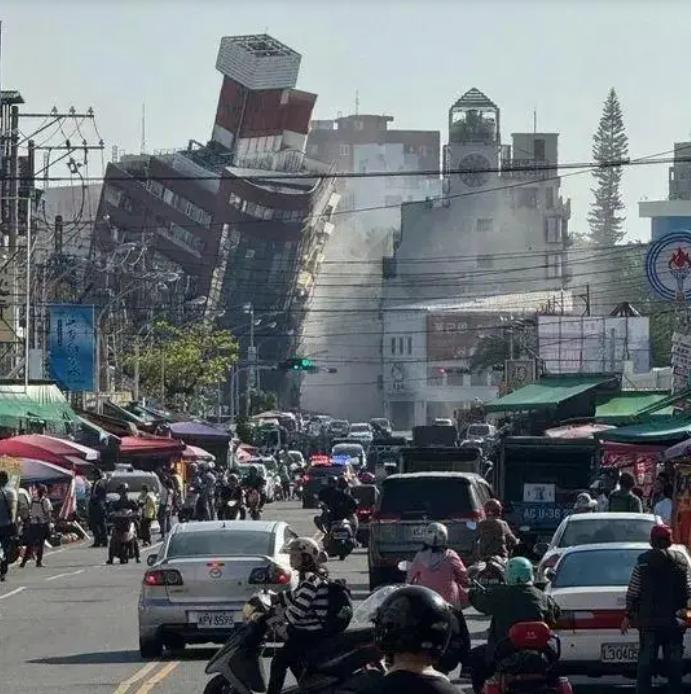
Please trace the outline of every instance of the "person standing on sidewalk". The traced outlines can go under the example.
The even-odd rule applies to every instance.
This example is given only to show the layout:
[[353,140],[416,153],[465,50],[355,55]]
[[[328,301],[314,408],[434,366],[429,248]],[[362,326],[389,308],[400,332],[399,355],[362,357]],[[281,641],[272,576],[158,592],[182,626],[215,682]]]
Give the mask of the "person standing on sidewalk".
[[52,505],[47,495],[47,487],[41,483],[37,489],[37,498],[32,500],[29,519],[29,525],[24,553],[20,568],[24,568],[29,558],[35,557],[37,567],[43,567],[43,561],[44,545],[50,534],[50,527],[52,520]]
[[92,487],[88,506],[89,522],[94,537],[94,541],[92,547],[108,547],[108,535],[106,519],[106,506],[107,492],[106,483],[101,470],[95,469],[95,480]]
[[162,541],[171,528],[171,518],[175,492],[174,483],[169,475],[164,475],[162,478],[161,494],[158,511],[158,519],[160,531],[160,537]]
[[140,527],[140,532],[143,546],[151,546],[151,527],[152,523],[157,517],[158,510],[157,505],[157,501],[154,493],[150,491],[147,485],[143,485],[140,496],[139,501],[142,508],[142,517]]
[[18,530],[16,521],[17,507],[17,493],[13,488],[9,487],[9,476],[4,470],[0,470],[0,582],[5,581],[11,556],[14,546],[17,541]]
[[640,555],[631,576],[626,597],[626,615],[621,625],[621,630],[624,635],[633,624],[639,631],[639,648],[637,672],[637,694],[649,694],[653,691],[651,682],[660,647],[663,651],[669,692],[682,692],[683,655],[685,624],[683,613],[691,596],[691,579],[686,561],[681,554],[670,549],[672,542],[672,529],[664,525],[655,525],[651,531],[650,541],[651,549]]

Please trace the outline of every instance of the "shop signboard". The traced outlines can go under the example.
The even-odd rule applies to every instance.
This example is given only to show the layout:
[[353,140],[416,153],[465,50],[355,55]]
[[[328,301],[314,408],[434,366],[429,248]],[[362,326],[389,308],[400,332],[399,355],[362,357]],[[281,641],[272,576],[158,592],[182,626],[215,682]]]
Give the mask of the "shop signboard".
[[51,377],[65,390],[74,392],[94,390],[95,360],[95,344],[94,307],[87,305],[65,304],[53,304],[49,306],[50,316],[49,349],[49,368]]
[[672,521],[674,542],[685,546],[691,549],[691,462],[680,462],[675,465],[674,492]]

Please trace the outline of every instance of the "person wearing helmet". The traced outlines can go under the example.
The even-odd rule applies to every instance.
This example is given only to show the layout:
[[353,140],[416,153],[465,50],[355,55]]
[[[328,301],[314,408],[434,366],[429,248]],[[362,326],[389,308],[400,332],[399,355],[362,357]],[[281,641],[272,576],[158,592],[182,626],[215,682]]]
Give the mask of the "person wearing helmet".
[[514,557],[508,561],[506,571],[507,585],[495,585],[487,589],[471,588],[469,595],[470,604],[481,613],[491,616],[488,640],[486,645],[474,648],[471,654],[472,681],[475,692],[481,692],[485,682],[495,671],[495,653],[498,645],[507,639],[510,628],[516,623],[540,621],[554,627],[559,617],[559,607],[553,599],[533,585],[534,579],[533,567],[529,560],[523,557]]
[[232,502],[237,502],[237,516],[243,521],[247,515],[244,506],[244,493],[241,485],[239,476],[233,472],[223,477],[219,485],[218,496],[220,501],[218,515],[221,520],[233,520],[236,518],[230,518],[228,504]]
[[399,589],[389,595],[378,609],[374,620],[375,630],[375,643],[391,664],[386,676],[378,682],[373,690],[378,694],[457,694],[457,690],[437,667],[448,647],[452,636],[453,616],[450,606],[435,592],[423,586],[408,586]]
[[259,506],[260,511],[263,509],[266,503],[266,481],[259,471],[259,468],[255,465],[250,465],[247,476],[243,479],[243,487],[246,493],[254,491],[258,492],[260,497]]
[[289,554],[291,568],[298,573],[299,582],[296,589],[279,593],[274,596],[274,605],[284,608],[288,629],[288,636],[281,650],[276,653],[271,663],[267,694],[280,694],[288,668],[294,669],[301,664],[302,654],[324,638],[325,626],[328,614],[329,602],[328,572],[324,565],[327,560],[327,556],[313,539],[306,537],[300,537],[291,541],[287,548]]
[[425,586],[437,592],[446,602],[456,607],[465,607],[467,603],[467,591],[469,584],[466,568],[458,554],[452,549],[448,548],[448,530],[442,523],[434,522],[428,525],[425,531],[422,548],[418,551],[408,569],[406,583]]
[[592,498],[590,494],[585,492],[578,494],[574,507],[574,514],[588,513],[592,513],[598,510],[598,502]]
[[653,525],[650,536],[651,549],[640,555],[630,577],[626,597],[626,615],[621,625],[621,632],[625,635],[633,622],[639,630],[639,642],[637,676],[637,692],[644,694],[652,693],[651,678],[654,673],[659,649],[662,648],[665,661],[665,670],[668,680],[668,692],[682,692],[685,619],[686,608],[691,594],[689,570],[682,553],[672,550],[672,530],[668,525]]
[[514,536],[507,522],[501,518],[503,510],[501,503],[496,499],[489,499],[484,506],[485,518],[478,525],[477,555],[479,560],[486,560],[496,556],[506,560],[512,551],[519,543],[518,539]]
[[344,477],[339,478],[334,476],[329,478],[327,486],[320,491],[319,500],[322,505],[322,515],[317,524],[324,533],[328,532],[331,523],[345,519],[350,522],[356,536],[358,527],[356,512],[357,502],[349,492],[349,486],[347,481]]

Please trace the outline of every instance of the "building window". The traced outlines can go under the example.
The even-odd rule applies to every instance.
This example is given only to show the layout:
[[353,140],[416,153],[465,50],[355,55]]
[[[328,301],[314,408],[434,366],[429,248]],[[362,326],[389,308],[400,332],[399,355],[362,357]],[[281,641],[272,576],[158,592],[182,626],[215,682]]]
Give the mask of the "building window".
[[516,191],[517,195],[517,207],[533,208],[537,207],[538,188],[530,187],[532,188],[520,188]]
[[546,257],[546,261],[547,278],[560,278],[562,275],[563,263],[562,254],[548,254]]
[[147,190],[153,195],[159,198],[162,198],[164,193],[165,187],[159,182],[154,180],[148,179],[146,186]]
[[412,337],[407,337],[407,354],[410,355],[412,354]]
[[548,217],[545,219],[546,233],[546,239],[548,243],[557,243],[561,241],[561,217]]
[[394,355],[396,354],[396,339],[397,338],[393,337],[391,339],[391,354]]
[[464,386],[464,373],[462,369],[455,368],[457,369],[447,369],[447,385],[452,386]]
[[364,123],[361,119],[356,119],[354,122],[354,129],[358,131],[362,131],[364,128]]
[[399,336],[398,341],[398,348],[399,354],[404,354],[404,338]]
[[545,139],[534,139],[534,159],[538,161],[545,161]]
[[255,249],[248,249],[245,254],[245,259],[248,260],[254,259],[255,255]]
[[488,380],[486,371],[482,371],[478,372],[472,372],[470,376],[470,382],[471,386],[486,386]]
[[476,264],[478,269],[491,269],[494,265],[494,259],[492,256],[488,256],[478,256],[476,260]]
[[163,201],[167,204],[173,206],[177,196],[175,194],[172,190],[165,188],[163,195]]
[[445,368],[439,367],[428,367],[427,374],[427,384],[433,386],[442,386],[445,384],[446,372]]
[[342,156],[350,156],[351,152],[351,146],[348,144],[340,144],[339,147],[339,155]]
[[548,186],[545,190],[545,205],[546,209],[554,209],[554,187]]
[[476,222],[476,231],[482,233],[491,233],[493,230],[493,218],[478,218]]
[[122,190],[111,185],[107,184],[104,191],[104,195],[106,202],[115,207],[119,207],[123,196]]
[[420,157],[427,157],[428,155],[428,148],[426,145],[423,145],[419,146],[418,151]]

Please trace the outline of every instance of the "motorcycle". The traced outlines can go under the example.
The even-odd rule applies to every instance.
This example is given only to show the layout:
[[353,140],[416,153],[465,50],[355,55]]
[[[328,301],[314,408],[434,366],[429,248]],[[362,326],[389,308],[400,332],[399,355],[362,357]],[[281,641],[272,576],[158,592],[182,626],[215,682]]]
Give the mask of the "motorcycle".
[[261,506],[261,497],[259,492],[255,489],[250,489],[247,493],[247,506],[251,520],[260,520],[262,511]]
[[468,572],[469,578],[477,583],[484,588],[494,585],[505,584],[506,582],[505,572],[506,568],[506,560],[498,556],[494,556],[484,559],[478,560],[469,567]]
[[560,638],[551,631],[547,624],[540,622],[521,622],[513,625],[509,631],[508,638],[498,644],[495,656],[496,664],[496,672],[484,685],[483,694],[515,694],[526,692],[533,694],[572,694],[572,687],[567,678],[560,677],[557,672],[557,665],[561,652]]
[[112,514],[113,530],[110,541],[110,554],[119,558],[121,564],[128,563],[129,559],[135,557],[134,546],[137,541],[136,529],[135,522],[137,518],[137,513],[132,510],[122,510]]
[[353,529],[351,525],[346,519],[332,522],[324,539],[324,548],[330,557],[338,556],[342,562],[353,550],[355,546],[355,541]]
[[[374,630],[371,624],[365,623],[353,624],[354,628],[326,639],[324,643],[306,654],[297,677],[297,685],[284,687],[281,694],[298,694],[305,691],[314,694],[332,694],[337,691],[346,692],[369,691],[383,675],[380,663],[382,656],[374,642]],[[252,597],[243,610],[244,623],[235,630],[227,642],[210,660],[204,672],[214,676],[204,688],[204,694],[252,694],[266,691],[266,679],[261,656],[268,634],[280,631],[285,621],[271,610],[270,593],[264,592]]]
[[235,499],[220,501],[217,514],[219,520],[237,520],[239,519],[244,520],[244,516],[245,516],[243,507],[239,500]]
[[197,511],[200,497],[200,492],[196,487],[190,486],[187,489],[182,505],[178,513],[178,518],[179,522],[184,523],[193,520]]

